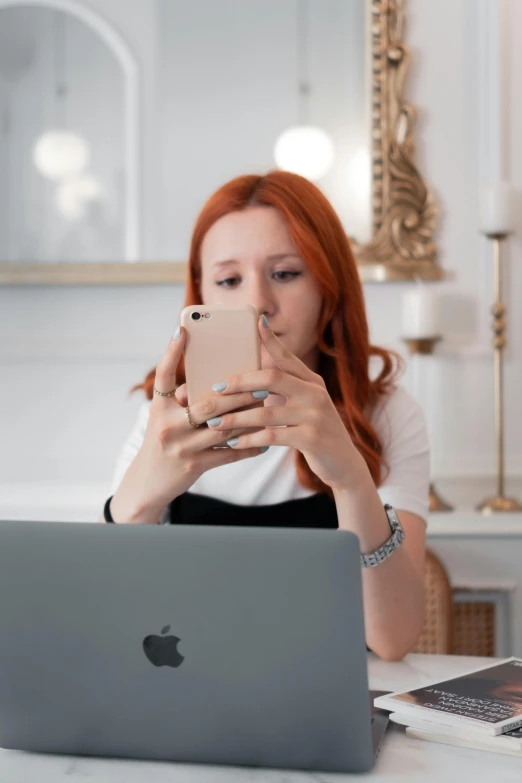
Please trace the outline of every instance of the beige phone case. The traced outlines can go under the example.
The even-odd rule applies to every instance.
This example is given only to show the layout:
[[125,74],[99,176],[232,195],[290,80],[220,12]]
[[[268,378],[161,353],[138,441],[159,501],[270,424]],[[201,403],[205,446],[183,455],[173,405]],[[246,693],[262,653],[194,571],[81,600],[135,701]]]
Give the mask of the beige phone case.
[[[250,305],[234,309],[218,306],[193,305],[184,308],[181,314],[181,324],[186,330],[186,340],[184,354],[188,400],[189,405],[211,394],[213,384],[226,380],[235,374],[254,371],[261,368],[261,349],[257,323],[258,317],[256,309]],[[202,317],[198,320],[193,320],[192,313],[200,313]]]

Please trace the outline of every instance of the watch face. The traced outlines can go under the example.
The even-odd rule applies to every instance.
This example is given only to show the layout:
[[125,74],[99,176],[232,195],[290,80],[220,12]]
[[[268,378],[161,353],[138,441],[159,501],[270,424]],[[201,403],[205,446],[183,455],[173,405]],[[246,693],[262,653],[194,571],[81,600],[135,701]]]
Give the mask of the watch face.
[[395,532],[395,530],[403,532],[398,516],[394,508],[390,505],[386,505],[385,507],[387,515],[391,527]]

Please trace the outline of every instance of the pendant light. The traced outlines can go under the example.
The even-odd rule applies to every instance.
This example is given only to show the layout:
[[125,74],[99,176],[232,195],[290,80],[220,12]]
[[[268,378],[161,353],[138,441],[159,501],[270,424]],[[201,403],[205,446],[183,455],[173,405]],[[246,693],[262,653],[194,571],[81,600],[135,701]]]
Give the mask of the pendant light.
[[309,27],[309,0],[297,0],[297,36],[299,93],[298,124],[285,130],[276,141],[274,148],[274,157],[279,168],[299,174],[312,181],[320,180],[332,166],[335,152],[332,140],[324,130],[309,123],[310,86],[309,79],[308,47]]
[[89,145],[81,135],[65,128],[65,104],[67,93],[65,66],[65,33],[66,13],[59,11],[55,11],[54,22],[54,63],[57,127],[48,130],[39,136],[33,148],[33,163],[42,176],[54,181],[62,181],[79,175],[88,165],[90,154]]

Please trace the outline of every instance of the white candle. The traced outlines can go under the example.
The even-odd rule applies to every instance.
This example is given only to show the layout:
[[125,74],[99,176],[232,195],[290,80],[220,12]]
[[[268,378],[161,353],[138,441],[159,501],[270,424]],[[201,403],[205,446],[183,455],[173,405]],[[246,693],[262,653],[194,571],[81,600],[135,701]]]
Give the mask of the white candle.
[[417,284],[414,289],[403,295],[403,337],[412,338],[434,337],[440,334],[439,301],[438,295],[424,284]]
[[482,186],[480,190],[480,231],[486,235],[505,234],[511,233],[514,229],[514,195],[512,186],[507,182],[498,182],[494,184]]

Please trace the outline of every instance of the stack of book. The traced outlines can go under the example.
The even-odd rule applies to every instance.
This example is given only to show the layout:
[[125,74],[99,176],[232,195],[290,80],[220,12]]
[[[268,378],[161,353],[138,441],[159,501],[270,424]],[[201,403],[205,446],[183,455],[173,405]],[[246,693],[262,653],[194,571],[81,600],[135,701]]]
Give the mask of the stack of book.
[[406,726],[406,734],[411,738],[478,749],[518,756],[522,756],[522,659],[512,657],[453,678],[410,691],[390,693],[375,698],[374,705],[390,712],[390,720]]

